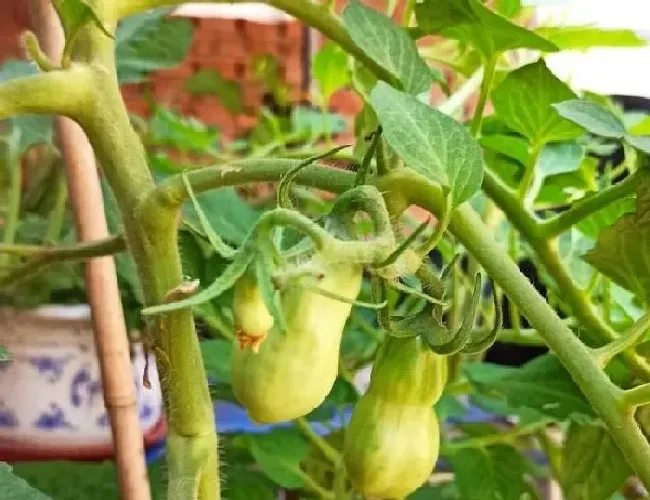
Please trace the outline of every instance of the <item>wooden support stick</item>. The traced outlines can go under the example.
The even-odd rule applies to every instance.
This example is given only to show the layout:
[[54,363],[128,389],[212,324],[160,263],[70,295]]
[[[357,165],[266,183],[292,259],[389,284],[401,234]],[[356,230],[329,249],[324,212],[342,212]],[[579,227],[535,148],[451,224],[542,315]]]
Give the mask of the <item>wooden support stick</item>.
[[[85,276],[87,295],[91,308],[94,333],[102,376],[104,401],[110,418],[120,492],[122,500],[147,500],[151,498],[144,454],[143,436],[141,431],[129,352],[129,346],[116,275],[115,263],[112,256],[90,258],[86,263]],[[69,190],[74,210],[77,231],[81,242],[97,241],[109,237],[103,206],[102,194],[95,162],[94,152],[81,128],[72,120],[58,116],[55,120],[55,130],[65,162]],[[62,32],[58,18],[49,0],[30,0],[32,22],[45,54],[55,61],[60,61],[63,44]]]

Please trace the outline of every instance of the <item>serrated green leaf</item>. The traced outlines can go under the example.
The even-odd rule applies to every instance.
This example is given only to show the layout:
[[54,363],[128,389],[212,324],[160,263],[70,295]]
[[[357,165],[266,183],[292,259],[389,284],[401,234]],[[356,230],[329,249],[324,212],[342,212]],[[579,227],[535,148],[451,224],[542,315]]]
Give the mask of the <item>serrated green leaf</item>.
[[593,425],[582,425],[572,424],[569,429],[564,447],[564,458],[562,462],[562,485],[567,500],[607,500],[622,484],[632,471],[625,458],[613,439],[604,427]]
[[203,250],[191,232],[184,230],[180,230],[178,236],[178,243],[181,259],[183,274],[186,278],[191,280],[198,279],[202,279],[205,273],[205,256]]
[[537,358],[516,369],[510,368],[492,367],[487,372],[482,364],[468,365],[466,371],[469,381],[480,391],[487,394],[498,394],[506,399],[508,406],[514,409],[527,408],[558,421],[572,419],[584,422],[589,421],[595,417],[594,411],[581,392],[569,374],[554,355],[546,355]]
[[650,136],[639,136],[631,134],[626,134],[625,139],[629,144],[635,148],[648,154],[650,154]]
[[133,15],[121,21],[116,31],[116,42],[115,49],[117,74],[120,83],[139,83],[145,81],[150,72],[173,67],[181,63],[186,57],[193,40],[193,27],[190,20],[178,17],[168,18],[169,9],[157,9],[147,12]]
[[635,202],[634,197],[627,197],[616,201],[591,214],[576,224],[576,228],[583,234],[591,239],[596,240],[599,234],[603,229],[612,225],[622,216],[635,210]]
[[233,464],[226,464],[226,479],[224,487],[225,497],[229,500],[275,500],[277,497],[277,493],[273,483],[260,473],[249,468],[242,464],[235,463]]
[[519,48],[527,48],[540,50],[546,52],[554,52],[558,50],[556,45],[535,33],[513,23],[501,15],[492,11],[479,0],[426,0],[416,4],[416,15],[419,28],[429,34],[437,34],[449,38],[469,43],[486,59],[508,50]]
[[583,133],[582,129],[559,115],[552,105],[564,101],[577,98],[575,93],[549,70],[545,62],[541,59],[536,62],[524,66],[510,73],[497,87],[492,94],[492,100],[497,116],[509,127],[526,137],[531,144],[540,146],[549,142],[577,139]]
[[304,474],[300,468],[300,462],[305,459],[309,451],[309,445],[295,428],[275,429],[267,434],[249,436],[247,443],[252,455],[264,473],[272,480],[284,488],[300,488],[304,483]]
[[539,27],[535,29],[536,33],[558,46],[560,50],[585,50],[596,47],[639,47],[644,46],[648,43],[632,30],[620,29],[611,29],[601,28],[589,25],[582,26],[559,26]]
[[229,383],[231,378],[231,361],[233,344],[232,341],[221,339],[212,339],[210,340],[204,340],[200,342],[201,353],[207,375],[214,377],[220,382]]
[[380,81],[371,94],[371,102],[383,128],[383,135],[389,144],[404,160],[407,166],[437,183],[449,187],[454,207],[469,199],[480,189],[483,175],[483,162],[480,146],[464,126],[410,95],[395,89]]
[[366,54],[396,77],[401,81],[404,91],[414,94],[418,94],[428,90],[434,76],[433,72],[419,55],[417,47],[415,43],[404,29],[394,24],[392,20],[375,10],[362,4],[357,0],[351,0],[342,12],[343,21],[352,39]]
[[626,131],[624,124],[620,118],[603,106],[595,102],[583,100],[569,100],[552,105],[561,116],[579,125],[591,133],[604,137],[615,138],[622,138]]
[[13,474],[10,466],[4,462],[0,462],[0,497],[4,500],[53,500],[48,496],[33,488],[23,479]]
[[650,174],[644,172],[639,178],[636,191],[636,207],[635,212],[625,214],[612,225],[606,228],[599,234],[596,245],[591,251],[584,255],[584,259],[599,271],[613,280],[617,284],[633,293],[646,304],[650,299],[650,261],[647,257],[650,253],[650,220],[648,216],[650,212]]
[[186,83],[186,88],[192,93],[196,95],[210,95],[215,96],[222,105],[233,114],[239,114],[244,111],[243,92],[239,82],[222,78],[218,71],[211,69],[203,69],[193,75]]
[[350,71],[348,65],[348,58],[347,53],[340,48],[336,43],[328,40],[313,57],[311,69],[313,77],[317,82],[325,104],[327,104],[334,93],[341,89],[350,83],[351,79]]
[[484,448],[464,449],[453,455],[451,460],[455,471],[455,481],[461,496],[465,500],[520,500],[529,489],[525,479],[527,469],[525,461],[515,448],[503,445]]

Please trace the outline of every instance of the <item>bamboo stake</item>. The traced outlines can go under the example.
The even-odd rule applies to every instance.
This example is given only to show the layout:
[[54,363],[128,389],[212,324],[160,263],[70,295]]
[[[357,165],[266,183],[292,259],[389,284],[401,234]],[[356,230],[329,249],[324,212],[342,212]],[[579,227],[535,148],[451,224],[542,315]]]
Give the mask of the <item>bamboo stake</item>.
[[[104,400],[110,418],[119,487],[122,500],[149,500],[151,496],[144,456],[143,436],[140,427],[135,389],[133,383],[128,341],[113,257],[105,256],[88,259],[85,268],[85,279],[102,379]],[[102,194],[95,162],[94,152],[81,128],[72,120],[62,117],[55,117],[55,131],[65,162],[68,186],[74,210],[76,226],[80,241],[85,242],[97,241],[109,237],[103,206]],[[60,60],[63,46],[63,36],[58,18],[49,0],[30,0],[30,11],[34,28],[38,35],[45,54],[54,60]]]

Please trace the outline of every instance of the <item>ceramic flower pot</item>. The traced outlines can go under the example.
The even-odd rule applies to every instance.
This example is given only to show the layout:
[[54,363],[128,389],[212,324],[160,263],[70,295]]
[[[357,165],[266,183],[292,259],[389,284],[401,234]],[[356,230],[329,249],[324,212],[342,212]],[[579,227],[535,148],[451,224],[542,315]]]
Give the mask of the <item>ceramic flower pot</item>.
[[[93,460],[110,458],[112,454],[111,429],[103,399],[99,367],[88,306],[50,306],[24,311],[9,309],[0,310],[0,344],[7,348],[11,357],[9,361],[0,362],[0,460],[75,459]],[[151,390],[141,386],[145,357],[140,346],[134,345],[132,357],[132,372],[136,388],[141,427],[147,444],[155,444],[164,439],[166,430],[163,415],[163,403],[154,361],[150,363]]]

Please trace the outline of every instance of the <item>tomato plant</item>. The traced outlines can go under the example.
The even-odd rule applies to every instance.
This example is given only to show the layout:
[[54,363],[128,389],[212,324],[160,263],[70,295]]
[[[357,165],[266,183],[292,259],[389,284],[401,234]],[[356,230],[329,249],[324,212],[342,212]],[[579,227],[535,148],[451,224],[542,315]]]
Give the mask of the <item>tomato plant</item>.
[[[216,132],[159,108],[149,125],[130,120],[119,92],[118,76],[137,74],[137,65],[116,65],[116,24],[151,8],[177,3],[169,0],[54,0],[67,42],[61,61],[46,58],[32,33],[25,34],[25,46],[40,72],[0,83],[0,119],[31,113],[65,115],[80,124],[92,144],[121,216],[123,231],[109,240],[89,245],[39,248],[15,243],[15,212],[3,229],[2,254],[46,256],[49,263],[128,251],[137,270],[143,321],[154,343],[168,415],[168,499],[220,499],[218,439],[205,365],[229,380],[219,398],[237,400],[256,422],[294,421],[296,425],[265,435],[242,435],[231,440],[229,454],[248,457],[227,472],[232,497],[255,498],[274,495],[268,480],[309,497],[343,500],[365,495],[392,498],[520,499],[540,497],[533,479],[541,474],[527,452],[540,447],[545,457],[544,472],[561,484],[567,498],[610,499],[629,477],[650,488],[650,451],[644,407],[650,400],[650,367],[647,348],[649,280],[647,253],[650,142],[642,121],[633,124],[608,97],[577,92],[548,69],[546,54],[603,45],[639,45],[644,42],[626,31],[521,26],[525,13],[518,1],[442,0],[407,1],[401,23],[391,10],[385,13],[351,0],[339,16],[326,4],[305,0],[266,0],[324,34],[330,40],[313,60],[319,103],[325,110],[334,92],[348,86],[363,99],[363,109],[355,119],[356,144],[331,148],[334,137],[329,123],[307,141],[302,134],[281,135],[272,115],[242,149],[215,146]],[[549,352],[515,369],[481,362],[493,342],[546,346]],[[311,426],[325,410],[355,405],[349,425],[323,439]],[[271,182],[278,194],[268,208],[251,210],[232,187]],[[183,153],[204,152],[213,164],[178,166],[152,149],[181,142]],[[467,401],[505,419],[500,424],[459,424],[450,432],[451,417],[465,414]],[[235,88],[208,72],[190,84],[197,91],[236,96]],[[520,271],[516,263],[531,258],[546,289],[543,297]],[[361,396],[352,386],[356,370],[372,363],[369,389]],[[195,328],[195,315],[226,338],[200,343]],[[446,462],[454,471],[453,483],[427,480]],[[26,261],[20,271],[3,275],[3,287],[41,261]],[[215,347],[228,352],[215,363],[201,354]],[[413,219],[413,207],[429,213],[436,223]],[[612,165],[606,150],[622,150],[624,161]],[[475,90],[479,94],[470,117],[462,112]],[[431,102],[432,87],[446,95],[442,103]],[[333,158],[353,165],[349,171],[330,165]],[[332,192],[334,198],[316,196],[314,190]],[[508,313],[502,328],[502,306],[507,300]]]

